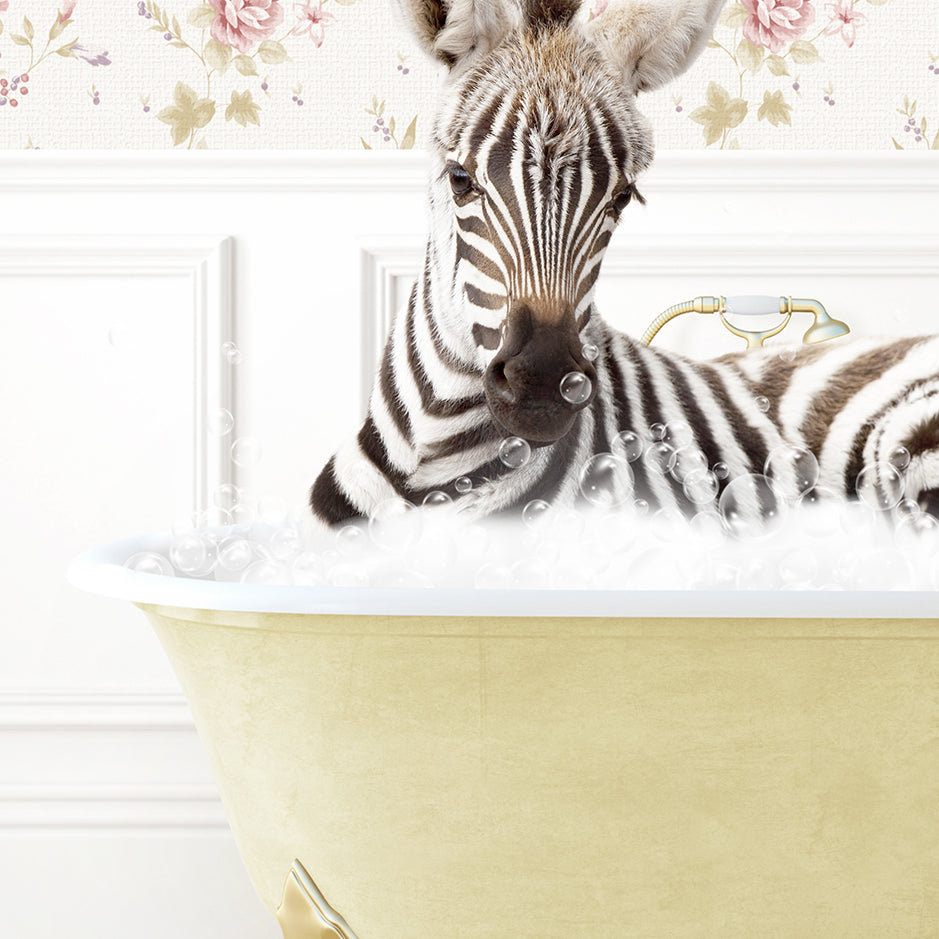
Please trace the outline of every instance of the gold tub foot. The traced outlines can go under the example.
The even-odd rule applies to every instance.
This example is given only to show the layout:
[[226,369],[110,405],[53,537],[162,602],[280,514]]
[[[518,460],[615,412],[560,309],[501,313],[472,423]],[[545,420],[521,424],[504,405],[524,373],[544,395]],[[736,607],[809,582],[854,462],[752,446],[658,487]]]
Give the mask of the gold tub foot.
[[281,902],[277,909],[277,918],[286,939],[357,939],[341,915],[331,908],[299,860],[295,860],[286,878]]

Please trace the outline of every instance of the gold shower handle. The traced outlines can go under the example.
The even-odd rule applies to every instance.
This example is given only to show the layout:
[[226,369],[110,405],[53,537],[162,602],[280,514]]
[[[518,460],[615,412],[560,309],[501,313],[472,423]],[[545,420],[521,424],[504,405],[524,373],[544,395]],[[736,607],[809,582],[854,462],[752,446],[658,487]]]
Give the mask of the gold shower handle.
[[[803,336],[802,342],[807,344],[824,341],[849,333],[850,329],[844,322],[831,317],[820,302],[814,299],[804,299],[781,296],[744,295],[728,297],[703,296],[671,306],[656,318],[639,340],[647,346],[664,324],[677,316],[689,312],[708,314],[717,313],[727,330],[746,340],[749,348],[761,347],[766,339],[776,335],[788,325],[792,313],[813,313],[813,322]],[[760,331],[742,329],[731,324],[726,318],[727,314],[743,316],[756,315],[770,315],[776,313],[783,314],[785,318],[779,326]]]

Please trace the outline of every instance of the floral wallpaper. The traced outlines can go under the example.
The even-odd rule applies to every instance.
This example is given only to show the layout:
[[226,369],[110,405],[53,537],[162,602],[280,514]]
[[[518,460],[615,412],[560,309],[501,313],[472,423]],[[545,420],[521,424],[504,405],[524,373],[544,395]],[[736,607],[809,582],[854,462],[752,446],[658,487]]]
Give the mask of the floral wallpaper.
[[[434,110],[440,68],[422,56],[386,0],[0,0],[0,148],[408,149],[421,146]],[[933,0],[729,0],[707,50],[692,69],[669,87],[642,99],[660,148],[763,149],[939,149],[939,20]],[[587,0],[585,15],[602,17],[610,0]]]

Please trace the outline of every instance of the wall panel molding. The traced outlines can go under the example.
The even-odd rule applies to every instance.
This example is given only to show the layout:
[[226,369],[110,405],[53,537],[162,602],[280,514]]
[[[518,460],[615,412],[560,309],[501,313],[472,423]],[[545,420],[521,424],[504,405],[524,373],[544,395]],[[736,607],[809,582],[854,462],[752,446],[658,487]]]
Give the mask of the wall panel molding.
[[67,236],[51,233],[47,235],[0,235],[0,277],[186,277],[191,291],[192,371],[192,449],[194,454],[191,501],[193,511],[204,511],[211,507],[210,495],[218,486],[231,481],[230,442],[206,433],[210,416],[221,407],[235,413],[231,369],[219,353],[220,346],[232,337],[233,240],[228,236],[182,234],[169,236],[142,234]]

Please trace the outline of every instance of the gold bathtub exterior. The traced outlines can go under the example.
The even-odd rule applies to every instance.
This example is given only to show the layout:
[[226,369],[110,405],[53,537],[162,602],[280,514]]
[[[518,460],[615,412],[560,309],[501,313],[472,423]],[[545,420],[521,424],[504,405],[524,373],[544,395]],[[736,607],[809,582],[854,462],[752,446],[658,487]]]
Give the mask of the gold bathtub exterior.
[[673,619],[429,617],[224,613],[143,605],[185,689],[244,862],[263,902],[274,914],[295,857],[359,939],[518,939],[732,937],[928,937],[939,933],[939,620]]

